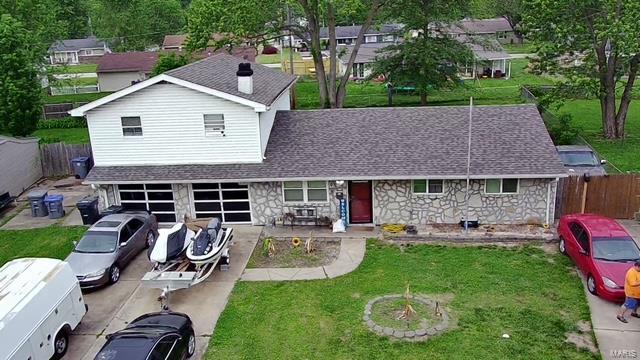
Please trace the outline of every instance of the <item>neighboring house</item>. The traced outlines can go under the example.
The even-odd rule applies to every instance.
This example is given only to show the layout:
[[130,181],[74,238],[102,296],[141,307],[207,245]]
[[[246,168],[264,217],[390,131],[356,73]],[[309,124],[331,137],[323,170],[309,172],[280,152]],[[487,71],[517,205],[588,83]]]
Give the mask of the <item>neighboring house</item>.
[[165,35],[161,49],[164,50],[182,51],[186,47],[187,35],[185,34],[183,35]]
[[[238,45],[231,47],[227,46],[217,49],[211,47],[192,53],[192,56],[197,59],[201,59],[219,53],[225,52],[238,57],[243,58],[251,62],[255,62],[255,58],[257,54],[256,48],[247,42],[242,45]],[[165,35],[161,49],[165,53],[179,53],[186,52],[187,39],[187,35]],[[220,40],[224,39],[224,35],[218,34],[213,34],[211,37],[212,40]]]
[[[382,49],[390,45],[389,43],[370,43],[366,44],[362,44],[360,47],[349,75],[351,79],[358,80],[365,79],[369,77],[371,73],[371,67],[379,53]],[[339,71],[341,74],[345,74],[348,62],[354,47],[352,44],[349,46],[338,46],[339,60],[338,58]]]
[[[465,214],[469,107],[368,108],[289,111],[289,92],[296,78],[288,74],[256,64],[247,65],[235,57],[219,54],[139,83],[71,111],[71,116],[86,116],[95,165],[84,182],[98,186],[102,207],[118,203],[131,210],[151,210],[162,223],[215,216],[228,223],[269,224],[287,213],[312,212],[335,219],[339,217],[339,197],[346,199],[349,223],[458,223]],[[567,176],[536,107],[532,105],[480,106],[473,109],[470,171],[469,218],[485,223],[552,222],[554,217],[554,201],[558,178]]]
[[[377,43],[394,43],[400,41],[402,41],[404,25],[400,24],[385,24],[378,27],[376,26],[371,26],[364,36],[364,44]],[[335,26],[336,38],[337,45],[351,45],[355,44],[359,33],[362,27],[361,25],[353,25],[349,26]],[[328,28],[324,27],[320,29],[320,41],[328,43],[329,39]],[[309,48],[304,41],[296,36],[293,36],[293,46],[298,48],[303,47]],[[285,40],[285,46],[288,46],[288,40]]]
[[496,40],[479,37],[470,37],[462,36],[454,38],[466,45],[473,53],[474,57],[472,62],[460,66],[460,73],[461,77],[469,79],[482,78],[500,78],[509,79],[511,74],[511,57]]
[[48,50],[49,54],[49,60],[51,64],[68,64],[91,63],[97,63],[100,57],[111,51],[105,42],[92,36],[82,39],[76,39],[60,40],[53,43]]
[[4,136],[0,136],[0,175],[0,195],[8,191],[11,196],[18,196],[26,189],[42,177],[42,171],[39,147],[37,138],[28,138],[20,139]]
[[109,92],[117,91],[149,78],[149,76],[158,60],[158,52],[126,52],[124,53],[112,53],[104,55],[99,62],[97,70],[98,82],[100,91]]
[[482,36],[490,39],[494,39],[502,44],[513,44],[519,42],[519,40],[510,24],[506,19],[501,17],[502,18],[482,19],[464,19],[455,23],[437,26],[442,34],[452,37],[477,36]]

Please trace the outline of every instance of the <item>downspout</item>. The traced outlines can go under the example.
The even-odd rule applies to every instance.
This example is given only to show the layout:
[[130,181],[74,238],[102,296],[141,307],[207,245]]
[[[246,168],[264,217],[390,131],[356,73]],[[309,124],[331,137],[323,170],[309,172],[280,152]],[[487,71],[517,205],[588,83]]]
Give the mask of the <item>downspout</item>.
[[550,209],[551,203],[550,205],[551,197],[551,187],[553,182],[554,184],[557,180],[557,177],[556,179],[548,182],[547,189],[546,209],[545,222],[545,224],[549,225],[550,223]]

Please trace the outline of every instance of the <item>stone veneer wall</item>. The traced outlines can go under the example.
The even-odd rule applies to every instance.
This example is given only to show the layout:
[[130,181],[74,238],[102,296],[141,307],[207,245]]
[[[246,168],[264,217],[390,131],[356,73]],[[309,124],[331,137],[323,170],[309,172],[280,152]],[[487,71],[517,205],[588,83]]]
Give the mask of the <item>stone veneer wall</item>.
[[269,224],[274,219],[279,222],[284,213],[291,212],[294,207],[313,205],[318,207],[319,216],[327,216],[336,220],[339,216],[339,203],[335,196],[337,191],[342,191],[346,196],[346,184],[341,187],[336,186],[335,181],[328,181],[329,191],[327,202],[313,202],[309,203],[299,202],[284,203],[283,199],[282,182],[272,182],[250,183],[249,188],[249,194],[251,202],[252,222],[255,225],[262,225]]
[[172,184],[175,205],[176,217],[177,221],[184,221],[186,216],[187,219],[195,219],[195,210],[191,208],[190,203],[190,192],[188,184]]
[[99,210],[101,211],[112,205],[117,204],[116,200],[115,187],[114,185],[99,185],[96,191],[98,198],[98,202]]
[[[412,193],[412,182],[408,181],[374,181],[374,220],[376,224],[389,223],[429,224],[438,223],[458,223],[464,215],[466,210],[465,198],[466,180],[445,180],[443,195],[418,195]],[[556,183],[553,179],[520,179],[519,193],[511,195],[489,195],[484,193],[484,180],[472,180],[471,185],[471,195],[469,203],[469,218],[485,224],[512,224],[525,223],[529,220],[536,220],[542,223],[546,221],[548,185],[551,185],[549,216],[550,223],[554,218],[554,211]]]

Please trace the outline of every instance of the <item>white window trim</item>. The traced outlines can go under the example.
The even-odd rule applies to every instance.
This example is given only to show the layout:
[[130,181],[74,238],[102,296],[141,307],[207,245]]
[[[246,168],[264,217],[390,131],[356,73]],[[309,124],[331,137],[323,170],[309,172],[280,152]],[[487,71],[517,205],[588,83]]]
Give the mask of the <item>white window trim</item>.
[[[308,181],[302,181],[302,188],[286,188],[289,189],[301,189],[303,192],[303,200],[299,201],[287,201],[285,197],[285,182],[284,180],[281,184],[282,196],[283,202],[287,204],[306,203],[310,203],[325,204],[329,202],[329,192],[328,181],[324,181],[325,185],[326,196],[326,200],[322,201],[308,200]],[[319,190],[319,188],[310,188],[313,189]],[[291,182],[297,181],[296,180],[292,180]],[[291,181],[286,181],[287,183]]]
[[[445,179],[420,179],[420,181],[425,180],[426,182],[426,187],[425,192],[415,192],[414,189],[414,182],[417,180],[412,180],[411,183],[411,189],[412,193],[416,195],[427,196],[433,196],[442,195],[445,193],[446,181]],[[429,192],[429,182],[432,180],[439,180],[443,181],[442,192],[435,193]]]
[[[223,113],[208,113],[202,115],[203,122],[204,134],[206,136],[225,136],[226,128],[226,121],[225,117]],[[207,132],[207,127],[205,119],[206,114],[207,115],[221,115],[222,117],[222,122],[223,130],[219,130]]]
[[[520,192],[520,179],[515,179],[517,182],[517,187],[516,192],[503,192],[503,183],[505,179],[506,178],[501,178],[497,179],[485,179],[484,184],[484,191],[485,195],[518,195]],[[487,192],[487,180],[500,180],[500,192],[496,193],[491,193]]]
[[[125,138],[126,139],[132,138],[134,139],[139,138],[143,138],[145,132],[143,126],[143,121],[142,116],[138,115],[121,115],[119,119],[120,119],[120,131],[121,137]],[[133,118],[131,117],[136,117],[140,119],[140,124],[139,128],[141,129],[142,134],[138,136],[136,135],[124,135],[124,129],[127,128],[137,128],[137,126],[124,126],[122,123],[122,119],[125,118]]]

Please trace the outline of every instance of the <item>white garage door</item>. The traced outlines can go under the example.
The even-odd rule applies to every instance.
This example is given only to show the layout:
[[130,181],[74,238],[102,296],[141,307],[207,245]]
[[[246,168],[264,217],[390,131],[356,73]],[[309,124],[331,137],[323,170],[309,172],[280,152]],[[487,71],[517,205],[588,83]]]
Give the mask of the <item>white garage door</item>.
[[172,187],[171,184],[120,184],[118,186],[120,201],[125,210],[145,211],[149,211],[155,215],[158,222],[176,222],[175,206]]
[[203,184],[192,184],[194,206],[195,210],[196,218],[210,218],[217,217],[226,223],[251,223],[251,216],[248,189],[248,185],[235,183],[205,183]]

